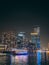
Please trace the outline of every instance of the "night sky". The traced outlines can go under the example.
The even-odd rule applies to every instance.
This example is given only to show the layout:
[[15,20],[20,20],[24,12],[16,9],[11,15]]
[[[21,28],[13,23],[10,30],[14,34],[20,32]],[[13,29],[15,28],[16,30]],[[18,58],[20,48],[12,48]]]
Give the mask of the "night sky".
[[26,2],[7,2],[9,1],[5,2],[5,1],[0,4],[0,31],[9,31],[10,30],[19,31],[32,32],[32,30],[33,26],[37,26],[36,25],[40,26],[41,30],[40,28],[41,32],[41,42],[42,46],[47,46],[47,44],[49,41],[49,3],[44,1],[42,2],[40,2],[40,0],[39,1],[29,2],[30,1]]

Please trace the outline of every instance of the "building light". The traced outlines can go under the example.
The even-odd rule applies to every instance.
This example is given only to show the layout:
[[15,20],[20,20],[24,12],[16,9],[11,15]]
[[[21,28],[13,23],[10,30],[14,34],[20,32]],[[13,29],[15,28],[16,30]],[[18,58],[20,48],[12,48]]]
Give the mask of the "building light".
[[32,35],[38,35],[38,33],[29,33]]

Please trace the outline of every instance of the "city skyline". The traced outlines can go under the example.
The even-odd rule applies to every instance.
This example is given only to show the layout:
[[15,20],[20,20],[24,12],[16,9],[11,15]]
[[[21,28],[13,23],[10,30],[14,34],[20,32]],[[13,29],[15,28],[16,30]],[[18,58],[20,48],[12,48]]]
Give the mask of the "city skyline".
[[42,46],[47,46],[47,43],[49,43],[49,28],[48,30],[49,26],[49,10],[48,6],[49,8],[48,2],[45,6],[45,3],[42,3],[42,5],[40,4],[40,0],[39,2],[31,2],[33,3],[29,2],[17,2],[19,3],[15,2],[12,2],[7,4],[6,2],[2,3],[1,2],[0,13],[0,31],[7,31],[12,30],[20,32],[19,31],[31,32],[33,27],[33,26],[37,25],[40,26],[41,30],[40,32],[41,36],[41,42]]

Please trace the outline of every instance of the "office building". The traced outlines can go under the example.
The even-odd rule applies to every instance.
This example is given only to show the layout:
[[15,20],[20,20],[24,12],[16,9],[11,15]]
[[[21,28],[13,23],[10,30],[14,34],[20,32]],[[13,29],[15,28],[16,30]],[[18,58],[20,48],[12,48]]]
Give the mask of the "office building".
[[37,49],[40,49],[40,27],[35,27],[33,32],[31,33],[31,37],[32,43],[34,43],[35,44]]

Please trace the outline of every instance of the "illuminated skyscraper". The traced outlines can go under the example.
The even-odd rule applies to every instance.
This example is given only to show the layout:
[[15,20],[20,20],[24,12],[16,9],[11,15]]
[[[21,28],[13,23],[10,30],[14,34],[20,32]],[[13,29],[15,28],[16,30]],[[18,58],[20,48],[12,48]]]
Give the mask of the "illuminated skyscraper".
[[19,32],[17,35],[17,43],[19,44],[17,44],[20,49],[21,46],[21,49],[24,45],[25,47],[25,45],[26,33],[24,32]]
[[17,36],[18,40],[23,41],[24,41],[26,36],[25,33],[26,32],[19,32]]
[[32,43],[34,43],[35,44],[37,49],[40,49],[40,27],[35,27],[33,33],[31,33],[31,37]]

